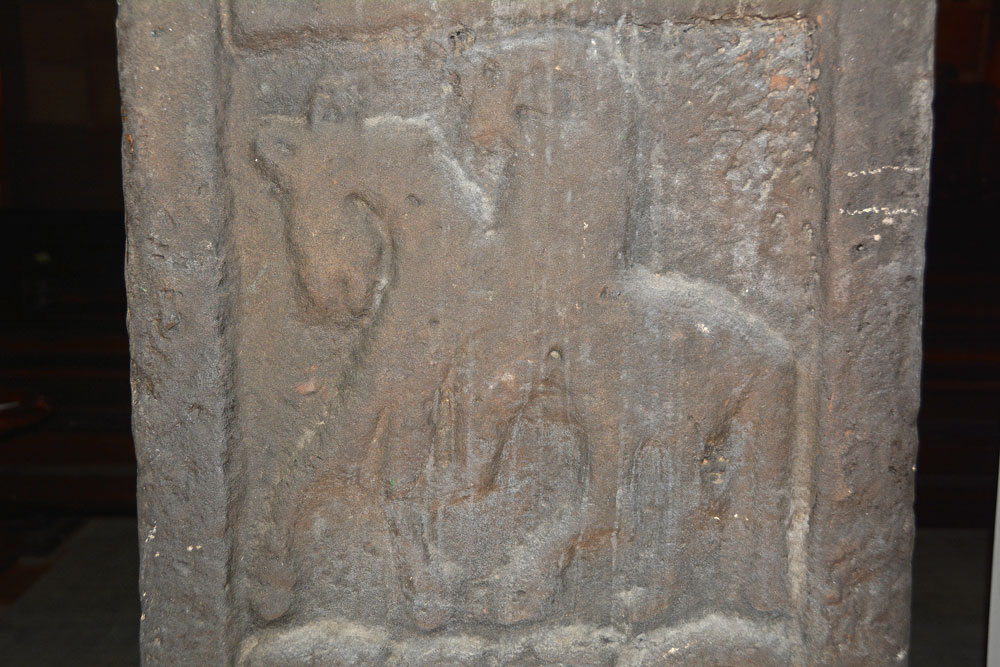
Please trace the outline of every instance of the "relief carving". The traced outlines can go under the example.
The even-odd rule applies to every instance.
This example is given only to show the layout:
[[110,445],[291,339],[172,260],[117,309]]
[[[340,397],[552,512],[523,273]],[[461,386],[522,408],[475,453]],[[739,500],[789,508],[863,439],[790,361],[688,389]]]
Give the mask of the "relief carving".
[[919,360],[920,293],[931,121],[934,2],[840,3],[833,0],[520,0],[516,2],[397,0],[120,0],[117,17],[122,104],[133,429],[138,466],[142,659],[146,664],[579,666],[889,664],[906,661]]
[[[766,624],[789,616],[788,572],[779,564],[786,551],[796,369],[793,346],[725,283],[647,268],[641,246],[651,208],[644,191],[650,148],[662,158],[665,142],[633,124],[632,98],[650,93],[635,87],[626,49],[605,34],[567,30],[540,47],[530,33],[497,40],[452,31],[443,43],[432,102],[386,101],[366,91],[363,77],[325,76],[315,84],[303,115],[266,114],[256,128],[249,153],[257,182],[269,186],[256,207],[278,206],[285,287],[273,287],[272,312],[288,313],[283,336],[259,354],[290,355],[289,376],[309,379],[281,384],[246,424],[288,419],[289,442],[274,442],[256,503],[245,515],[235,576],[258,631],[242,644],[246,662],[290,661],[306,645],[344,660],[399,661],[412,648],[399,636],[435,632],[508,633],[508,649],[484,639],[482,650],[507,664],[538,661],[555,635],[531,634],[548,617],[593,624],[579,655],[618,654],[636,632],[661,632],[722,609]],[[583,72],[617,94],[613,101],[588,99]],[[456,638],[463,648],[440,648],[446,659],[471,659],[472,643]],[[374,635],[353,648],[354,623]],[[604,631],[615,636],[599,651],[590,643]],[[260,363],[246,353],[248,373]]]
[[463,410],[447,381],[436,394],[433,416],[445,418],[435,422],[429,455],[421,474],[413,488],[388,494],[386,512],[395,548],[400,583],[414,623],[427,631],[454,621],[508,625],[542,618],[551,608],[559,587],[559,576],[572,557],[572,544],[583,528],[578,511],[586,504],[590,470],[590,454],[585,432],[574,412],[557,352],[553,351],[543,366],[542,373],[511,418],[497,426],[495,450],[483,466],[469,466],[456,427]]

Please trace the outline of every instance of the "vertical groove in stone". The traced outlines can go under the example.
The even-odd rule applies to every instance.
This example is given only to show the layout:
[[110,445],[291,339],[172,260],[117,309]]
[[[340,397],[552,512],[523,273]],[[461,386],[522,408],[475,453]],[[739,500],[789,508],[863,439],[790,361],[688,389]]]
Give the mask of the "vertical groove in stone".
[[[223,467],[225,515],[225,616],[223,620],[222,640],[225,648],[224,661],[231,664],[241,634],[245,631],[245,621],[238,612],[238,607],[234,602],[233,574],[235,553],[236,523],[242,515],[241,509],[246,500],[241,482],[246,476],[245,458],[240,456],[241,433],[237,416],[235,384],[236,366],[235,352],[238,342],[236,321],[235,286],[239,284],[239,268],[231,230],[235,195],[225,158],[227,136],[226,129],[230,119],[233,61],[229,4],[228,0],[216,0],[216,57],[218,65],[218,104],[216,120],[216,155],[221,175],[221,199],[225,208],[220,215],[222,256],[223,256],[220,315],[223,356],[220,361],[226,367],[225,406],[225,441],[223,445]],[[229,322],[223,321],[223,315],[229,318]]]

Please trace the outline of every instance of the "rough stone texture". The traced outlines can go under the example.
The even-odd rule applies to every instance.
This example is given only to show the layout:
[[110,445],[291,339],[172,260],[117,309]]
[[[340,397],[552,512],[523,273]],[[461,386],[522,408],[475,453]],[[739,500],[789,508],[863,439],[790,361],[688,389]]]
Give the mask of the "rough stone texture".
[[601,665],[726,664],[893,664],[906,661],[923,237],[929,145],[933,3],[925,2],[561,0],[428,2],[229,0],[128,0],[119,17],[129,235],[127,262],[142,552],[143,654],[146,664]]

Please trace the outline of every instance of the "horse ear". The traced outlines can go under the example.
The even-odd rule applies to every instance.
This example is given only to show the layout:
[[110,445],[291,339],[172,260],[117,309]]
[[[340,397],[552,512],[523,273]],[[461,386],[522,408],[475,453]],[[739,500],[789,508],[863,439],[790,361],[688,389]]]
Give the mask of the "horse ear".
[[265,121],[259,130],[253,145],[253,152],[255,163],[276,185],[285,190],[290,189],[290,164],[301,147],[304,139],[305,127],[301,121],[285,117],[271,117]]
[[319,80],[316,84],[311,101],[308,119],[311,126],[326,122],[341,122],[358,119],[361,114],[361,107],[364,96],[361,90],[361,81],[355,77],[332,75]]

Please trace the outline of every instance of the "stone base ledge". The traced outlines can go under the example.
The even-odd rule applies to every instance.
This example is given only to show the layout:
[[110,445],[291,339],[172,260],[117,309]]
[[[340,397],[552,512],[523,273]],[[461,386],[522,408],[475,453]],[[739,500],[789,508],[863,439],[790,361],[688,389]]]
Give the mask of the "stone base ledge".
[[719,660],[758,665],[787,665],[797,652],[795,642],[781,623],[766,624],[711,613],[699,619],[679,625],[661,627],[644,633],[629,635],[615,628],[581,624],[559,626],[547,629],[511,631],[493,637],[468,633],[395,637],[387,627],[360,624],[340,619],[327,619],[290,627],[266,629],[248,637],[241,645],[237,664],[252,666],[277,665],[492,665],[613,665],[623,667],[675,664],[719,664]]

